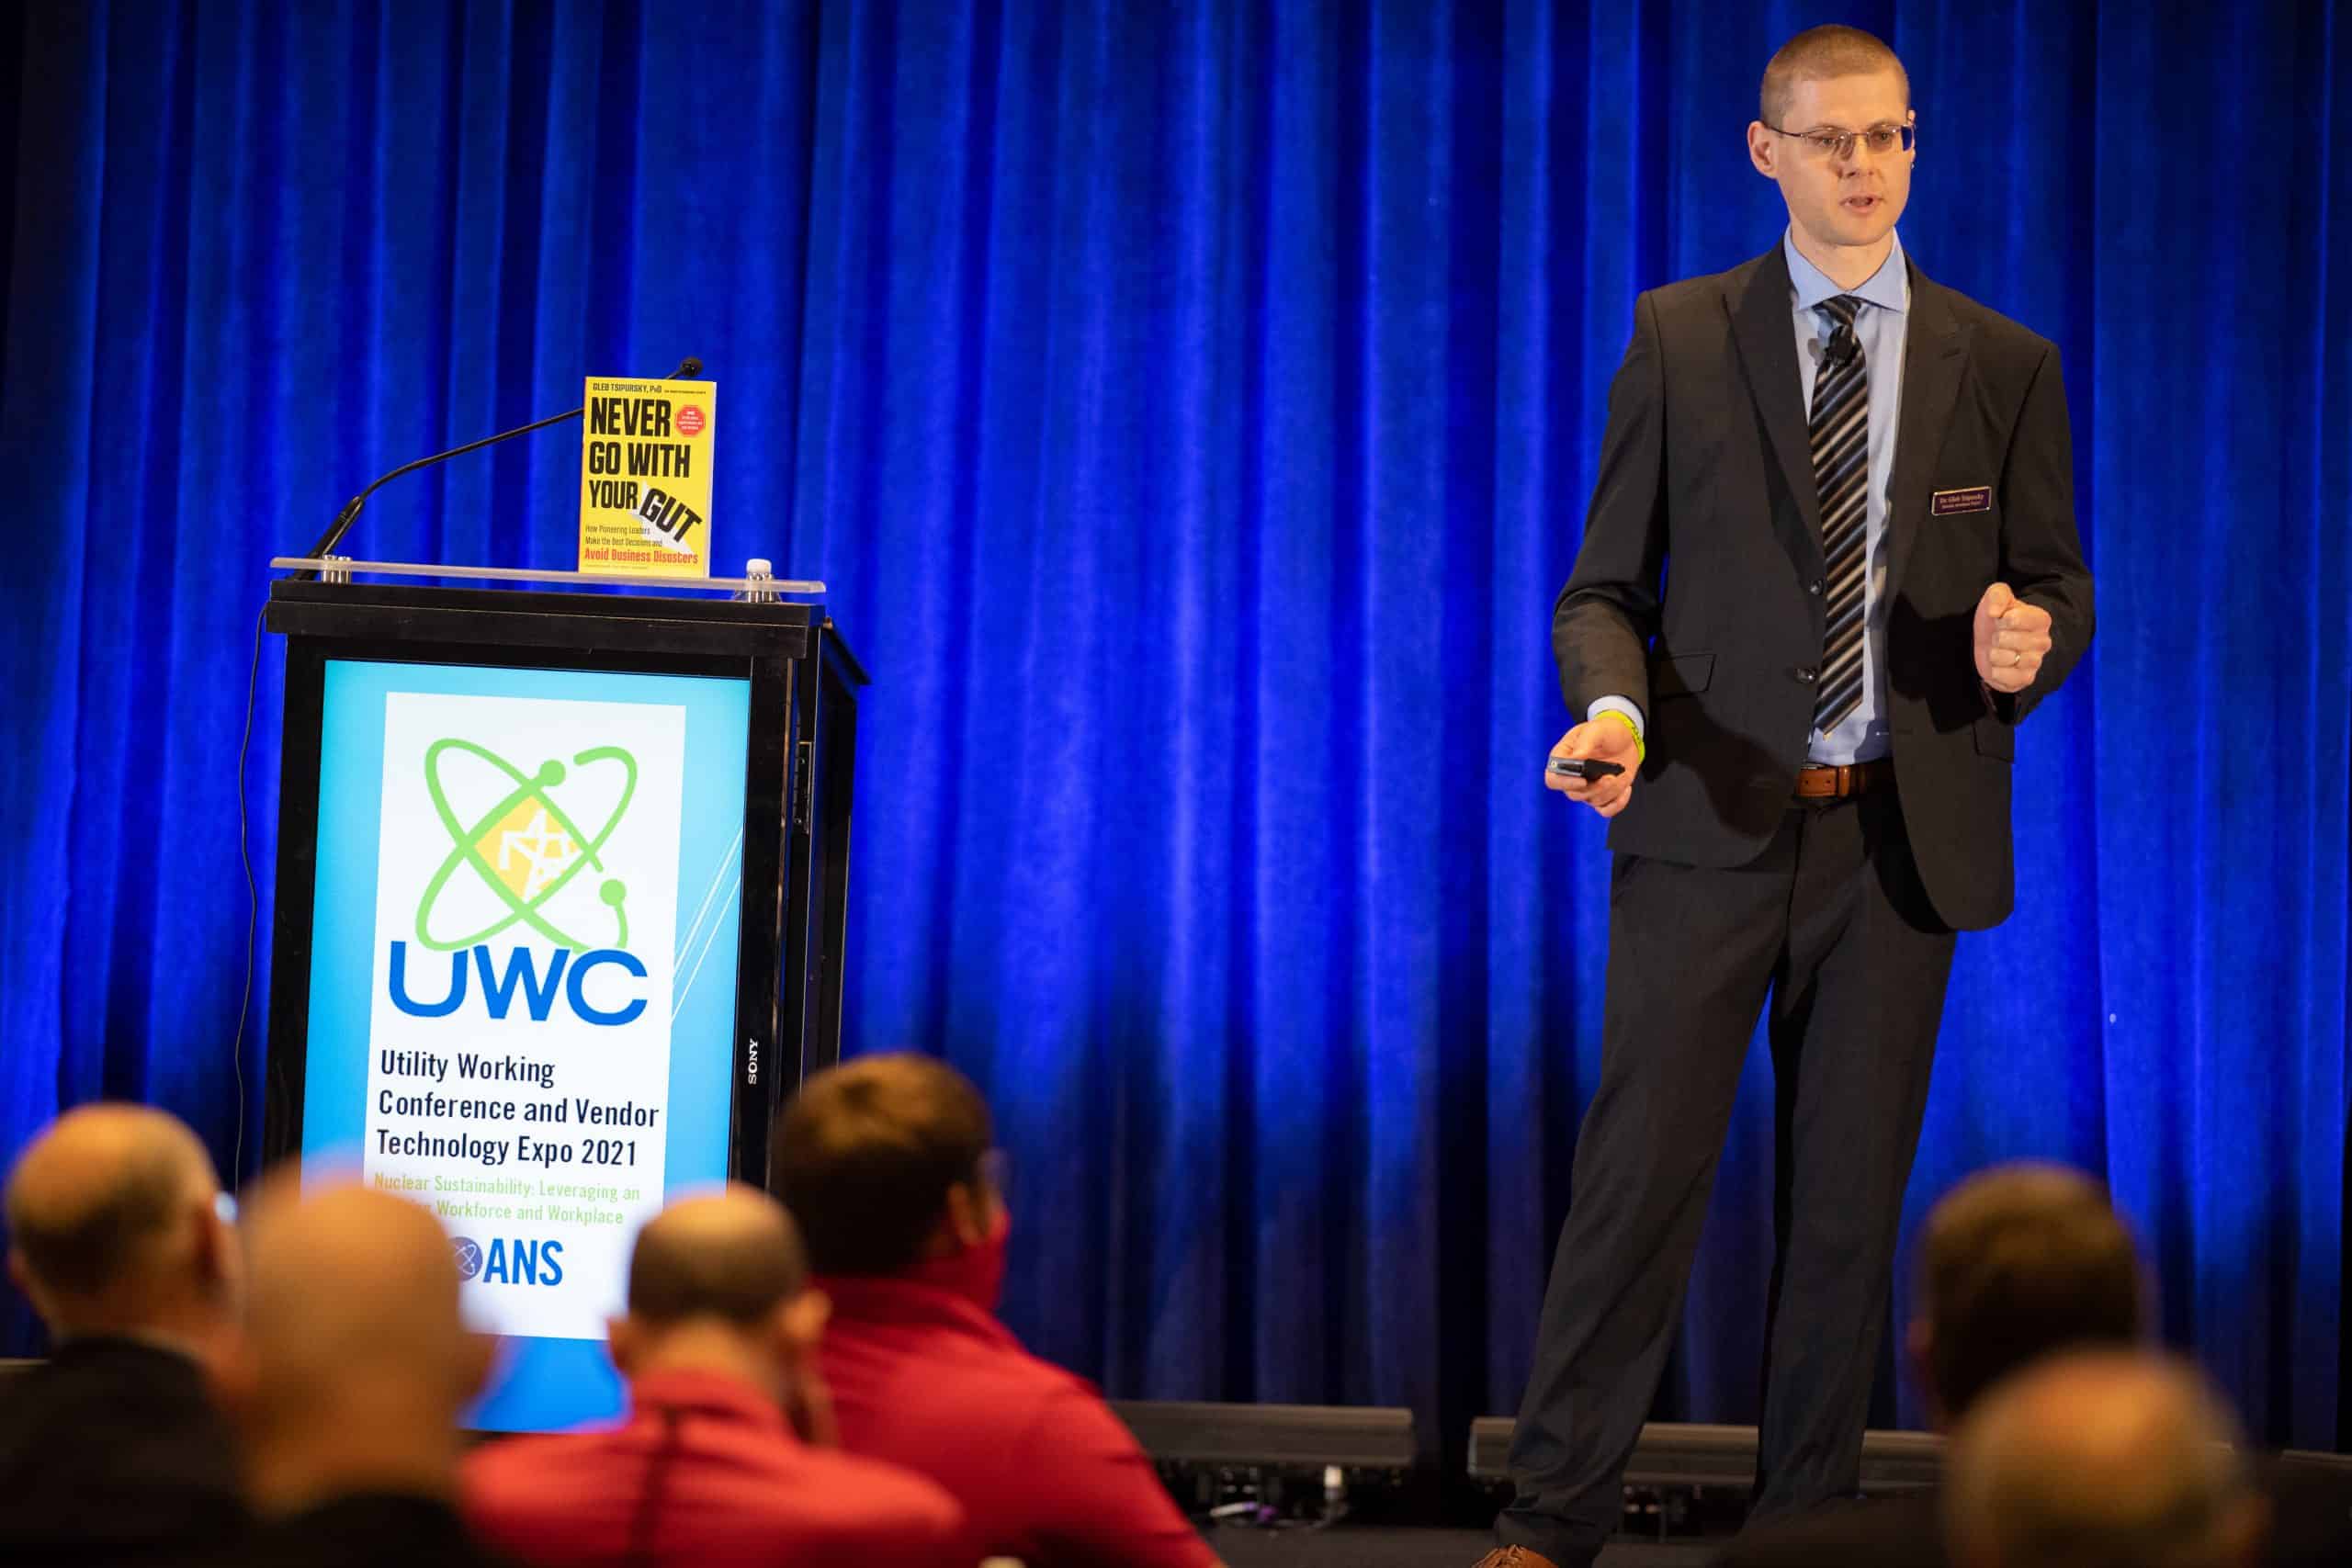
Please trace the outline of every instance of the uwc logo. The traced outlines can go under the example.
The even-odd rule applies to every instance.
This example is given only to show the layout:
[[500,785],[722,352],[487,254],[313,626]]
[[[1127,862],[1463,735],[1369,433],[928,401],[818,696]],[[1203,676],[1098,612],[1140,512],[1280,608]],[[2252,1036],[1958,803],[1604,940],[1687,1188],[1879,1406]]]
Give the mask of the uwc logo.
[[[608,965],[641,980],[647,968],[628,948],[627,885],[608,874],[601,851],[629,808],[639,779],[636,760],[619,746],[594,747],[573,756],[572,768],[616,764],[623,773],[618,797],[594,833],[584,833],[554,794],[570,776],[564,762],[549,758],[529,775],[482,745],[455,738],[433,741],[424,756],[424,784],[451,847],[422,893],[413,921],[414,942],[424,951],[449,955],[449,979],[443,998],[419,1001],[409,988],[409,942],[390,942],[388,987],[393,1006],[413,1017],[439,1018],[457,1013],[469,1000],[469,974],[477,977],[482,1005],[490,1019],[506,1019],[519,990],[530,1020],[544,1023],[560,998],[574,1015],[594,1025],[620,1026],[636,1020],[647,1008],[641,997],[615,1007],[595,1006],[587,994],[588,976]],[[453,750],[480,760],[505,776],[513,788],[463,823],[442,780],[441,761]],[[603,876],[595,894],[613,923],[610,944],[595,946],[554,923],[547,907],[583,873],[592,870]],[[460,876],[489,894],[500,911],[477,929],[454,936],[436,935],[435,912]],[[487,943],[520,924],[557,946],[544,971],[530,947],[509,947],[501,964]]]

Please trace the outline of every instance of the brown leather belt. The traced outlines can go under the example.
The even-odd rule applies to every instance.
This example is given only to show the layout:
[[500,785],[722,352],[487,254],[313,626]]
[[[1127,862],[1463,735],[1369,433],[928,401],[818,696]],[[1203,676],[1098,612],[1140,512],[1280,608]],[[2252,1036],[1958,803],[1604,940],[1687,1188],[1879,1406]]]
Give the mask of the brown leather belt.
[[1845,765],[1811,765],[1802,768],[1797,776],[1794,795],[1798,800],[1817,801],[1843,799],[1890,787],[1895,783],[1892,759],[1883,758],[1859,763]]

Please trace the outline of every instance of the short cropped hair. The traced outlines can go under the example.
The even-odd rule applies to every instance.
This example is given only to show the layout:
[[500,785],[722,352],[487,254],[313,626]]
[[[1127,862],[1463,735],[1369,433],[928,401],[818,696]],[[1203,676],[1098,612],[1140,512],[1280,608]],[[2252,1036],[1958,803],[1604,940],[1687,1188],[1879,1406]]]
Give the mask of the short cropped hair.
[[185,1209],[189,1181],[187,1157],[175,1140],[154,1138],[134,1144],[107,1182],[78,1202],[51,1206],[35,1202],[19,1181],[10,1183],[6,1209],[10,1239],[32,1277],[47,1288],[75,1297],[96,1297],[150,1267],[157,1247],[171,1233]]
[[640,1231],[631,1255],[627,1301],[631,1316],[654,1324],[676,1324],[697,1318],[716,1318],[742,1326],[755,1324],[784,1304],[798,1298],[808,1286],[808,1261],[797,1227],[783,1207],[763,1196],[758,1201],[765,1213],[718,1230],[664,1222],[668,1215],[659,1215]]
[[1861,29],[1838,25],[1826,25],[1804,30],[1788,40],[1770,59],[1764,73],[1759,92],[1759,118],[1765,125],[1787,130],[1806,129],[1784,124],[1792,93],[1798,82],[1870,73],[1891,68],[1902,82],[1906,104],[1909,96],[1908,76],[1894,50],[1878,37]]
[[962,1073],[934,1058],[910,1053],[866,1056],[817,1074],[806,1082],[783,1111],[775,1155],[780,1194],[801,1225],[813,1266],[820,1275],[871,1276],[898,1273],[916,1264],[940,1220],[951,1187],[978,1182],[994,1136],[988,1109],[977,1088]]
[[1957,1431],[1948,1454],[1942,1511],[1953,1561],[1996,1562],[2007,1568],[2209,1568],[2250,1562],[2266,1511],[2255,1494],[2239,1427],[2209,1381],[2186,1362],[2142,1352],[2098,1351],[2058,1357],[2004,1382]]
[[2135,1243],[2102,1190],[2082,1175],[2057,1166],[2020,1165],[1981,1174],[1944,1199],[1929,1216],[1921,1250],[1919,1298],[1931,1329],[1926,1367],[1949,1417],[1956,1419],[1994,1383],[2028,1363],[2066,1348],[2133,1347],[2143,1332],[2143,1282]]

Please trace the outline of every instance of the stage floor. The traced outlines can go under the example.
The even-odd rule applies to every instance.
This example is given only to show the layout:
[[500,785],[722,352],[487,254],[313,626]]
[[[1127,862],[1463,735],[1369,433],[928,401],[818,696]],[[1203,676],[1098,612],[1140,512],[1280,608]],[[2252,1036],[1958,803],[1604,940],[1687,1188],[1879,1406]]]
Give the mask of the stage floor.
[[[1206,1539],[1229,1568],[1471,1568],[1493,1545],[1492,1536],[1481,1531],[1396,1528],[1272,1531],[1224,1528],[1209,1531]],[[1701,1540],[1661,1544],[1617,1544],[1603,1551],[1600,1568],[1699,1568],[1712,1561],[1717,1543]]]

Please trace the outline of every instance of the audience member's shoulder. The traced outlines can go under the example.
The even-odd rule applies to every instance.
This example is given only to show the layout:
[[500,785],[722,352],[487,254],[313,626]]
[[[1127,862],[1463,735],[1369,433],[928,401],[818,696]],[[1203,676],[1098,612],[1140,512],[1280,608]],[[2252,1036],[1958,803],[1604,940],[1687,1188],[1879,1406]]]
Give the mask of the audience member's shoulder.
[[965,1403],[984,1404],[1002,1417],[1040,1403],[1073,1397],[1100,1399],[1096,1389],[1087,1380],[1031,1351],[1009,1332],[942,1337],[927,1345],[921,1356],[904,1359],[898,1370],[932,1397],[960,1395]]
[[1942,1568],[1947,1562],[1934,1495],[1923,1494],[1862,1503],[1835,1505],[1796,1518],[1755,1527],[1726,1545],[1716,1560],[1717,1568]]
[[345,1568],[405,1568],[412,1564],[432,1564],[435,1568],[508,1568],[513,1561],[475,1539],[456,1509],[441,1499],[389,1493],[360,1493],[333,1499],[296,1515],[258,1526],[236,1558],[242,1568],[311,1568],[330,1563]]
[[1107,1459],[1149,1462],[1133,1434],[1091,1382],[1057,1368],[1048,1368],[1054,1376],[1038,1383],[1025,1420],[1008,1429],[1029,1462],[1049,1464]]
[[0,1403],[0,1414],[52,1422],[64,1412],[86,1407],[111,1417],[144,1424],[159,1418],[180,1419],[209,1428],[220,1426],[198,1365],[189,1356],[128,1339],[78,1340],[61,1348],[51,1358],[15,1374],[6,1386],[7,1398]]
[[1100,1403],[1102,1396],[1099,1387],[1087,1378],[1016,1344],[1013,1352],[1023,1369],[1024,1377],[1041,1391],[1057,1397],[1078,1397]]
[[460,1462],[460,1481],[468,1486],[480,1481],[540,1473],[572,1450],[595,1439],[594,1434],[547,1433],[492,1436],[471,1449]]
[[569,1493],[579,1473],[568,1462],[605,1435],[560,1433],[501,1437],[479,1444],[459,1463],[459,1495],[468,1513],[475,1517],[566,1506]]
[[53,1359],[13,1376],[0,1403],[0,1561],[32,1562],[51,1560],[94,1563],[155,1560],[159,1551],[199,1555],[242,1538],[249,1523],[242,1502],[232,1434],[204,1393],[200,1372],[187,1358],[123,1341],[70,1345]]
[[829,1497],[850,1512],[853,1533],[902,1548],[929,1550],[963,1540],[967,1526],[966,1511],[948,1492],[931,1479],[889,1462],[831,1450],[806,1450],[801,1460],[808,1479]]
[[2274,1568],[2336,1568],[2352,1561],[2352,1477],[2333,1464],[2298,1462],[2280,1456],[2269,1456],[2258,1467],[2259,1484],[2272,1509],[2270,1541],[2264,1561]]

